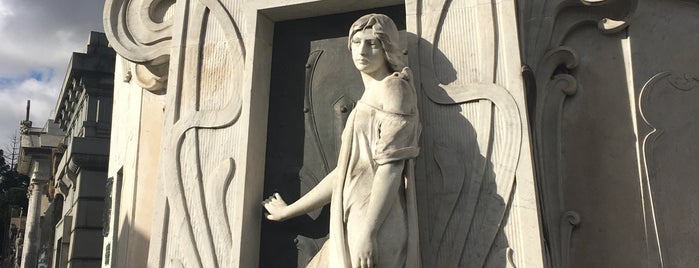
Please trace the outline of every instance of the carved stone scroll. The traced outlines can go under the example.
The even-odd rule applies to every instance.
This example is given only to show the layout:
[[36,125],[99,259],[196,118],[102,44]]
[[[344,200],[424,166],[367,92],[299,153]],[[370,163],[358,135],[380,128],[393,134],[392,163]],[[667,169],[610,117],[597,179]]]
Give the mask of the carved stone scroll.
[[175,0],[106,0],[104,14],[104,25],[105,31],[110,41],[110,45],[124,58],[136,63],[136,73],[139,82],[153,80],[145,83],[144,88],[156,92],[164,89],[167,78],[167,70],[172,44],[173,27],[172,10]]
[[[535,154],[538,180],[537,184],[543,234],[545,242],[547,263],[548,267],[569,267],[572,247],[571,239],[577,226],[586,220],[578,212],[568,209],[564,192],[567,179],[563,155],[565,142],[563,136],[564,129],[563,124],[567,104],[584,89],[576,76],[580,63],[578,52],[573,48],[566,45],[571,37],[580,31],[595,27],[603,34],[611,35],[624,31],[628,25],[626,21],[632,14],[636,4],[636,0],[622,1],[562,0],[521,3],[520,8],[527,11],[520,15],[525,22],[521,21],[521,31],[524,35],[522,47],[525,62],[534,70],[535,85],[528,85],[528,93],[532,95],[529,105],[533,106]],[[622,19],[611,19],[613,16]]]
[[158,65],[166,62],[171,52],[173,20],[169,11],[176,2],[172,0],[106,0],[104,16],[105,24],[105,30],[110,37],[111,45],[124,57],[130,60],[141,63],[152,63]]
[[[543,234],[547,244],[549,261],[553,267],[567,267],[567,257],[569,253],[569,241],[573,231],[568,219],[563,213],[562,188],[562,181],[563,173],[561,165],[561,139],[560,135],[562,110],[565,99],[576,94],[578,89],[578,81],[571,75],[566,73],[562,70],[572,70],[578,66],[578,57],[572,49],[567,47],[560,47],[550,50],[544,57],[544,61],[539,65],[539,72],[536,80],[538,85],[544,89],[537,91],[535,122],[535,136],[537,156],[537,171],[539,181],[538,185],[540,194],[540,204],[542,216],[545,221],[543,225]],[[576,215],[574,222],[580,222],[580,216],[571,211],[566,214]]]

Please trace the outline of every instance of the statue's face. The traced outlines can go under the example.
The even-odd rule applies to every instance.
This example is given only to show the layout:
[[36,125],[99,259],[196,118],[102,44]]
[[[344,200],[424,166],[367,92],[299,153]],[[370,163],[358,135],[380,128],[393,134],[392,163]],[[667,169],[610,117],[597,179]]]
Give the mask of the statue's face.
[[373,29],[369,28],[356,32],[351,38],[351,49],[353,62],[359,71],[370,74],[387,67],[387,62],[384,50],[381,43],[374,35]]

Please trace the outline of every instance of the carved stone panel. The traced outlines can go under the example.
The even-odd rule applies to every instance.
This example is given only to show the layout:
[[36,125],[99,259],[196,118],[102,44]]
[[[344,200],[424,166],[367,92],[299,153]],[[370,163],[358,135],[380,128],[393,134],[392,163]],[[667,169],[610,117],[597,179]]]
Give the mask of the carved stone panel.
[[640,139],[642,147],[643,183],[648,189],[647,201],[650,214],[648,219],[653,221],[662,260],[669,267],[688,267],[699,263],[699,259],[695,253],[699,236],[699,225],[693,224],[699,217],[699,195],[695,194],[699,186],[698,176],[699,168],[695,163],[699,154],[696,138],[699,133],[699,116],[699,108],[696,104],[699,99],[699,78],[691,74],[679,75],[663,72],[651,78],[644,86],[640,94],[639,107],[644,123],[652,129]]
[[421,250],[424,267],[539,267],[543,265],[540,245],[527,122],[526,118],[514,16],[514,1],[420,1],[408,5],[408,14],[417,14],[408,18],[408,32],[413,27],[420,30],[411,36],[410,61],[419,74],[421,121],[424,127],[421,146],[422,150],[416,166],[416,177]]
[[[674,232],[692,233],[685,223],[695,217],[692,206],[672,207],[666,205],[695,194],[695,182],[674,175],[685,172],[696,173],[692,165],[671,165],[684,161],[674,158],[676,152],[665,154],[659,152],[680,146],[691,151],[693,142],[677,137],[665,143],[654,141],[668,135],[658,135],[668,124],[691,121],[692,116],[673,114],[669,110],[695,112],[681,101],[693,98],[688,94],[682,94],[684,99],[670,97],[680,92],[671,83],[681,84],[683,88],[692,87],[692,75],[682,75],[698,66],[694,45],[699,39],[685,30],[699,26],[695,15],[699,7],[695,1],[644,1],[628,0],[606,1],[576,0],[560,1],[519,1],[523,57],[527,73],[536,82],[528,84],[528,92],[534,108],[534,131],[543,227],[548,264],[552,267],[602,267],[623,266],[646,267],[675,267],[696,266],[697,261],[688,252],[697,249],[696,239],[686,235],[680,240]],[[672,166],[672,172],[661,175],[663,167]],[[655,119],[647,120],[647,114],[655,114]],[[648,105],[654,103],[664,103],[660,106]]]
[[[569,34],[569,40],[565,44],[571,46],[579,55],[579,65],[571,71],[577,90],[560,103],[560,110],[548,116],[560,116],[560,150],[558,155],[560,206],[559,216],[551,219],[557,221],[569,211],[578,213],[580,222],[571,229],[560,229],[561,262],[570,267],[629,266],[642,266],[642,259],[636,258],[645,251],[642,223],[642,211],[634,135],[634,121],[632,115],[630,94],[623,57],[622,35],[604,36],[593,24],[588,27],[580,27]],[[624,254],[606,256],[605,252],[622,248]],[[554,126],[542,125],[542,129]],[[556,156],[551,155],[544,159],[551,159]],[[590,258],[602,255],[606,257]],[[541,162],[545,165],[552,162]]]
[[639,1],[637,15],[629,25],[630,49],[632,57],[633,77],[637,96],[635,104],[638,112],[638,133],[639,161],[644,201],[644,211],[649,251],[649,267],[690,267],[699,264],[696,252],[699,248],[696,225],[699,218],[697,211],[697,162],[699,158],[696,143],[697,110],[692,101],[696,99],[696,80],[699,58],[695,44],[699,41],[699,37],[688,30],[699,27],[699,21],[695,15],[699,12],[699,3],[695,1],[672,0],[668,1]]
[[[258,267],[259,232],[263,186],[273,181],[264,176],[266,123],[274,109],[269,109],[273,62],[274,28],[287,20],[395,5],[400,1],[291,0],[285,1],[184,0],[180,1],[134,0],[109,0],[106,5],[106,28],[117,51],[126,58],[141,65],[132,75],[143,75],[139,80],[144,86],[166,96],[159,181],[148,265],[155,267]],[[408,47],[406,51],[416,80],[424,131],[421,156],[416,168],[423,267],[541,267],[542,262],[531,155],[515,25],[515,1],[462,1],[405,1]],[[303,108],[317,113],[314,103],[304,107],[303,89],[307,63],[318,64],[330,49],[322,49],[315,63],[304,53],[320,51],[314,46],[292,52],[303,53],[301,65],[287,67],[290,72],[298,73],[298,93],[287,101],[299,105],[288,114],[294,124],[289,130],[306,131],[293,142],[306,143],[309,134],[306,119]],[[326,95],[330,116],[315,128],[323,127],[321,140],[332,140],[344,115],[351,109],[356,96],[349,94]],[[300,169],[308,161],[309,167],[320,171],[295,170],[281,173],[299,186],[310,172],[319,176],[333,167],[330,159],[317,166],[306,159],[305,146],[287,145],[292,150],[305,155],[285,160]],[[319,24],[307,29],[311,32],[338,27],[332,24]],[[319,152],[330,155],[335,148],[321,141]],[[311,78],[309,92],[313,93],[316,78]],[[332,38],[346,35],[346,27],[341,27],[341,33]],[[325,69],[312,73],[333,75]],[[351,88],[341,88],[340,92],[352,92]],[[314,247],[304,247],[302,251],[312,251]],[[318,81],[319,90],[327,85]]]
[[152,231],[149,266],[218,267],[230,267],[236,258],[229,253],[233,248],[231,197],[231,187],[235,170],[233,154],[242,132],[232,127],[240,114],[241,106],[240,88],[245,64],[245,49],[240,29],[242,18],[242,1],[212,1],[206,0],[176,1],[141,1],[116,0],[107,1],[105,27],[116,50],[127,59],[142,64],[154,75],[169,76],[166,105],[159,186],[154,227]]

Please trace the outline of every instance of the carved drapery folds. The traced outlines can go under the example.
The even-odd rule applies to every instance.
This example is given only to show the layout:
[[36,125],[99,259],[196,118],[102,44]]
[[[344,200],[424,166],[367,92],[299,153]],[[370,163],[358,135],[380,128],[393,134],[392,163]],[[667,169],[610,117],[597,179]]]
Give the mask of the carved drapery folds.
[[[422,94],[421,119],[424,125],[422,151],[417,168],[417,189],[420,220],[420,240],[424,267],[502,267],[518,265],[523,268],[535,262],[539,243],[537,234],[535,240],[524,242],[519,228],[526,228],[516,207],[521,194],[528,190],[526,181],[532,179],[530,170],[527,174],[528,153],[522,163],[523,139],[528,139],[524,132],[523,100],[518,49],[511,45],[517,42],[514,26],[514,2],[508,1],[420,1],[406,5],[409,14],[419,14],[415,22],[420,34],[413,39],[411,64],[420,66],[418,70]],[[516,173],[523,175],[520,193],[516,193]]]
[[148,267],[234,267],[232,232],[232,185],[235,172],[234,155],[242,132],[234,126],[241,112],[240,90],[245,59],[245,50],[238,24],[242,21],[242,1],[194,0],[108,0],[105,6],[105,27],[111,44],[119,54],[135,64],[123,80],[135,79],[138,84],[151,91],[162,92],[167,81],[164,133],[162,138],[159,186],[149,252]]

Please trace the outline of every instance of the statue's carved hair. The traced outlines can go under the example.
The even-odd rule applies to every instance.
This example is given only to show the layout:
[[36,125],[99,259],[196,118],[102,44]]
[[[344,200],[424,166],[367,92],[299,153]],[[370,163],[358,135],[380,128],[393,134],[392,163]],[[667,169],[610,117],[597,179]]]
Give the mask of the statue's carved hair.
[[356,21],[354,22],[349,31],[348,47],[351,51],[351,39],[354,34],[368,28],[372,29],[375,37],[379,40],[385,52],[385,55],[390,67],[393,71],[400,71],[406,66],[402,58],[402,52],[399,46],[399,36],[397,28],[394,22],[388,16],[381,14],[369,14],[361,17]]

